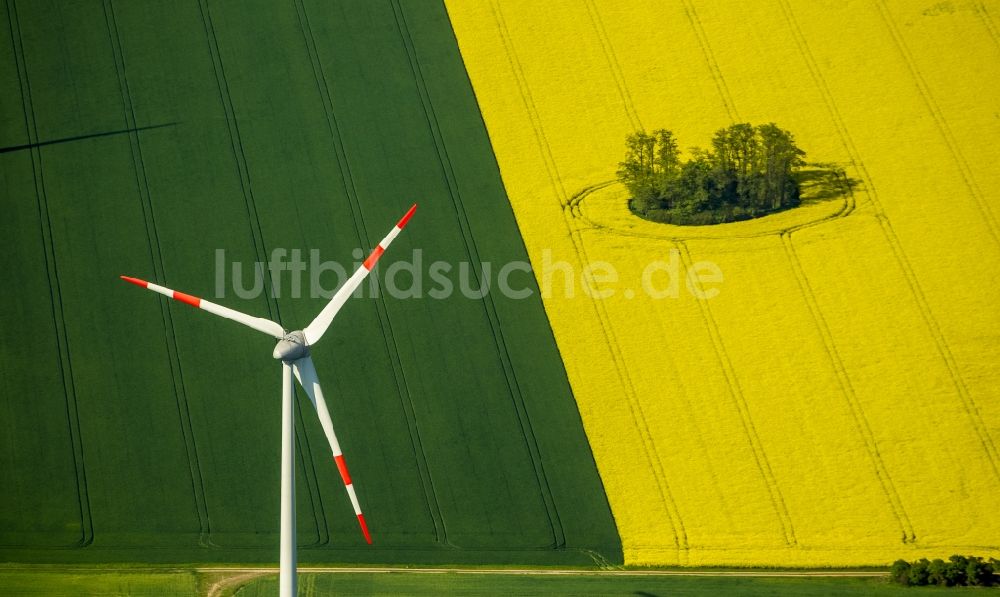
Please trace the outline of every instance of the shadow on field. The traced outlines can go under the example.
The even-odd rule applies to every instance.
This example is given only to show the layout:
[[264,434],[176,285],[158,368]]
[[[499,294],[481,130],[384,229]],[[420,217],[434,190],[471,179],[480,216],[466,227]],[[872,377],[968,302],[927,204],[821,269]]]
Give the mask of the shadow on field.
[[100,132],[61,138],[20,145],[3,147],[0,147],[0,154],[64,143],[82,140],[105,137],[143,131],[151,130],[160,128],[176,126],[179,123],[173,122],[168,123]]
[[853,192],[857,188],[861,187],[862,181],[848,176],[843,168],[834,163],[811,163],[793,175],[800,188],[801,194],[801,204],[806,205],[836,199]]

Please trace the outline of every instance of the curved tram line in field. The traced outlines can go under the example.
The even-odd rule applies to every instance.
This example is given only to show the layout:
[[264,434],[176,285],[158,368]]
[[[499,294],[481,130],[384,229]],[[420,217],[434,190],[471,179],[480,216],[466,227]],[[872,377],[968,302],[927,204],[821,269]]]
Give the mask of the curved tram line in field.
[[[784,242],[793,231],[845,217],[854,211],[857,205],[848,180],[844,174],[840,201],[831,202],[831,208],[824,209],[825,202],[807,202],[811,208],[806,212],[794,209],[757,219],[708,227],[691,227],[651,223],[640,219],[629,211],[622,195],[608,191],[615,189],[615,181],[607,181],[588,186],[571,197],[564,209],[569,225],[578,235],[582,230],[593,229],[609,234],[638,238],[663,240],[673,243],[679,251],[687,267],[691,267],[693,259],[685,241],[711,239],[726,240],[767,236],[778,236]],[[722,333],[709,306],[699,301],[699,310],[709,332],[716,357],[724,373],[729,394],[754,457],[755,464],[764,480],[771,501],[780,522],[786,545],[795,546],[798,542],[790,514],[753,420],[737,374],[726,349]],[[587,199],[600,203],[597,209],[587,210],[584,204]],[[884,467],[876,465],[876,470],[883,473]],[[904,528],[903,535],[905,541],[908,535]],[[860,416],[852,410],[855,420]]]
[[[630,213],[622,195],[609,192],[615,181],[606,181],[585,187],[569,200],[564,209],[584,229],[592,229],[619,236],[671,241],[686,255],[686,240],[738,239],[778,235],[835,375],[838,385],[865,446],[882,490],[899,525],[903,543],[916,543],[916,535],[896,488],[882,459],[868,419],[856,395],[847,371],[797,253],[791,236],[793,232],[845,217],[853,213],[857,205],[850,180],[844,179],[843,198],[833,211],[824,210],[805,218],[792,216],[799,208],[758,219],[709,227],[688,227],[646,222]],[[968,392],[907,258],[884,211],[873,184],[810,52],[808,45],[787,3],[782,3],[782,11],[851,160],[852,169],[857,170],[871,207],[900,267],[956,389],[996,473],[997,452],[974,401]],[[694,31],[725,108],[732,121],[739,121],[739,115],[694,6],[685,1],[685,13]],[[966,170],[962,157],[949,142],[949,149],[962,171],[963,178],[996,238],[992,214],[984,208]],[[921,89],[923,100],[947,142],[950,131],[935,110],[932,98]],[[892,31],[897,48],[905,56],[912,75],[922,84],[910,58],[897,37],[898,32]],[[726,366],[724,348],[720,351],[720,343],[713,342],[728,379],[731,372]],[[710,330],[713,324],[710,310],[701,309]],[[619,87],[629,120],[634,122],[624,94]],[[731,391],[737,390],[732,378],[729,384]]]
[[[679,242],[690,240],[726,240],[756,238],[775,235],[787,235],[793,232],[846,217],[855,211],[857,203],[850,181],[844,173],[837,176],[842,183],[840,201],[828,201],[806,197],[803,206],[748,220],[708,226],[687,226],[657,223],[642,219],[630,212],[623,194],[613,192],[618,182],[613,180],[605,181],[585,187],[572,196],[563,209],[578,223],[577,229],[594,229],[616,235],[636,238],[665,240]],[[830,208],[823,209],[824,203],[830,203]]]

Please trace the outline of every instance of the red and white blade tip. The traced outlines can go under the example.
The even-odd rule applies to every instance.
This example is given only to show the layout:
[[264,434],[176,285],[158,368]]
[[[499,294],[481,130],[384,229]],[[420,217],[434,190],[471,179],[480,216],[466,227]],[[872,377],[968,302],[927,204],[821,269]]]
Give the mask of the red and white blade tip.
[[145,288],[148,287],[148,282],[137,278],[122,275],[120,278],[125,281]]
[[413,215],[417,207],[417,204],[413,204],[403,217],[401,218],[397,224],[397,227],[402,230]]
[[372,543],[371,537],[363,515],[364,514],[358,514],[357,516],[363,533],[366,541],[370,546]]

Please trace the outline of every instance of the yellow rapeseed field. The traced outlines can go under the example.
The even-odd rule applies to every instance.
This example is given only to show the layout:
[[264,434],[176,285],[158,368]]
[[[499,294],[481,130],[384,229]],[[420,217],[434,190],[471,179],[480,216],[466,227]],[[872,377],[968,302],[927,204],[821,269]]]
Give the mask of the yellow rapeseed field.
[[[898,558],[1000,554],[1000,232],[997,215],[1000,180],[1000,5],[959,0],[776,1],[771,2],[447,0],[447,7],[490,135],[507,190],[540,283],[554,290],[544,299],[630,564],[833,566],[883,564]],[[773,122],[793,132],[811,161],[837,163],[856,184],[853,192],[814,188],[804,207],[754,221],[710,227],[677,227],[638,220],[627,211],[625,190],[612,182],[628,132],[669,127],[685,146],[707,146],[714,129],[741,122]],[[594,281],[607,298],[564,293],[565,261],[579,274],[588,263],[607,262],[619,279]],[[694,288],[718,290],[711,299],[694,297],[682,276],[704,260],[716,264],[723,279]],[[642,289],[669,290],[670,272],[680,272],[677,296],[656,298]]]

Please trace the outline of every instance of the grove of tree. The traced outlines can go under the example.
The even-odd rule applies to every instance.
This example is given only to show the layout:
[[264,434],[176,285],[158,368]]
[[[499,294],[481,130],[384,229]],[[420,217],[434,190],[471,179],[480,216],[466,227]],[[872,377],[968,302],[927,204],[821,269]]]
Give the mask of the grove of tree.
[[799,186],[794,175],[804,163],[804,152],[796,146],[792,134],[771,123],[755,126],[745,122],[716,131],[710,149],[691,148],[689,160],[683,160],[673,133],[665,129],[630,134],[626,139],[626,158],[619,164],[618,177],[630,192],[630,209],[639,216],[659,222],[687,225],[713,224],[750,219],[799,205]]
[[906,586],[917,586],[934,585],[946,587],[961,586],[971,586],[990,587],[1000,584],[1000,576],[995,572],[1000,561],[992,558],[987,561],[980,557],[972,556],[953,555],[946,561],[939,559],[930,560],[923,558],[911,563],[901,559],[893,563],[890,572],[890,578],[893,582]]

